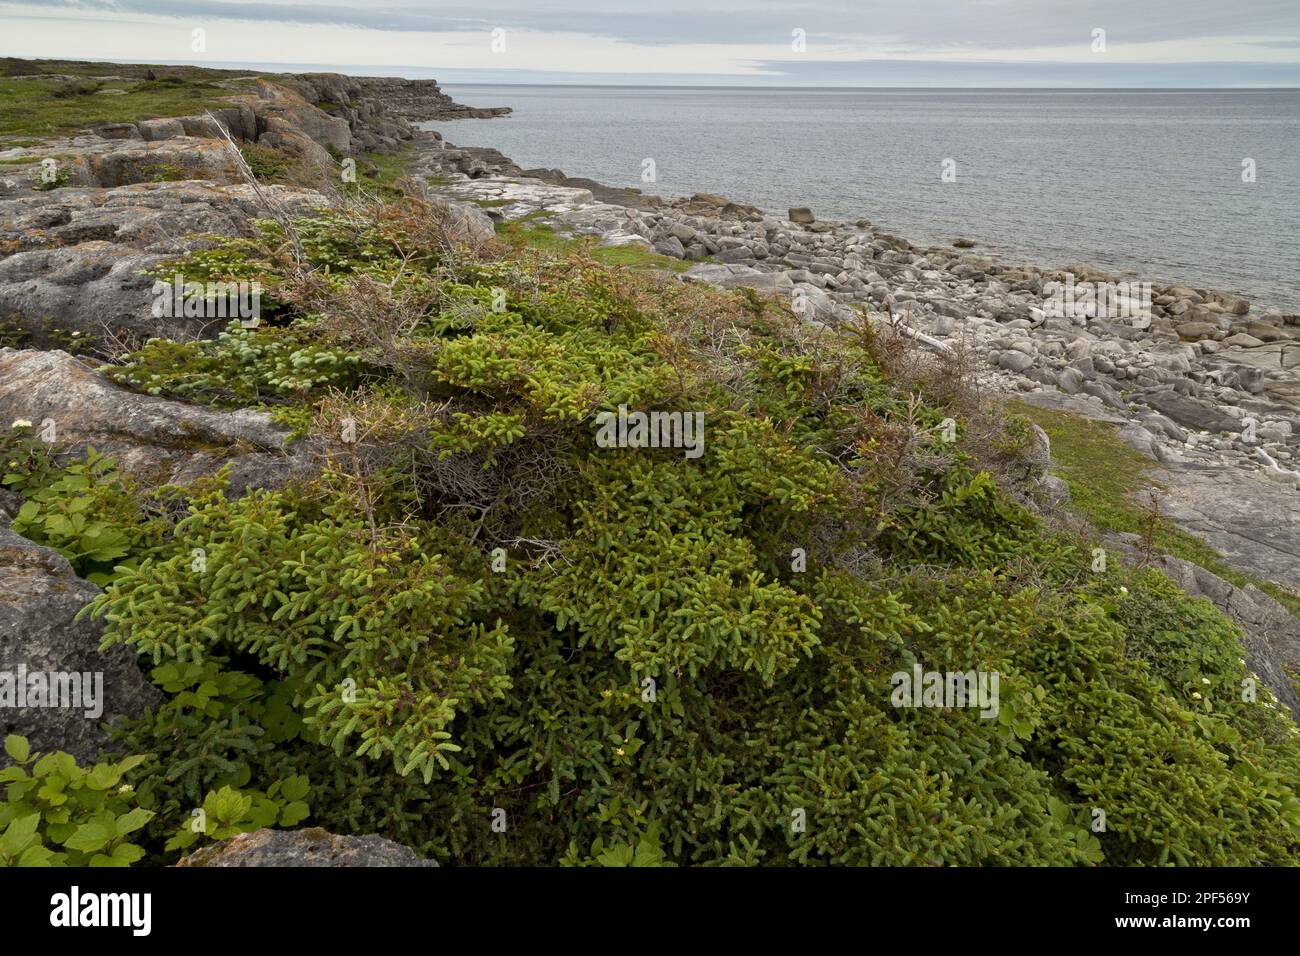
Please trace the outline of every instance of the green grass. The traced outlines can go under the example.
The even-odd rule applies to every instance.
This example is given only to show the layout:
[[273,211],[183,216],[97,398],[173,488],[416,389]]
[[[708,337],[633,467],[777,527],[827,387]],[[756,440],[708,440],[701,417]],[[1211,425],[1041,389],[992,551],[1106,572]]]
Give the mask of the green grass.
[[401,191],[396,185],[399,180],[409,175],[411,166],[417,156],[417,149],[412,143],[401,147],[393,153],[367,152],[361,154],[357,163],[358,185],[370,192],[377,192],[382,198],[391,199],[400,197]]
[[1069,485],[1072,507],[1098,531],[1142,534],[1150,528],[1152,541],[1158,550],[1199,565],[1239,587],[1252,585],[1276,599],[1300,618],[1300,595],[1276,583],[1240,571],[1224,563],[1222,554],[1200,538],[1159,517],[1152,526],[1151,514],[1133,496],[1147,488],[1162,487],[1153,476],[1157,469],[1155,462],[1126,445],[1117,435],[1115,426],[1062,411],[1045,409],[1018,401],[1007,402],[1007,410],[1024,416],[1042,427],[1051,440],[1053,472]]
[[75,61],[56,59],[35,59],[8,57],[0,57],[0,77],[5,77],[53,74],[93,77],[110,76],[144,79],[151,70],[159,80],[173,79],[202,80],[227,79],[252,75],[256,71],[222,69],[185,65],[129,64],[106,62]]
[[[90,81],[67,81],[55,79],[15,79],[0,77],[0,143],[16,146],[15,140],[68,135],[98,124],[130,122],[144,118],[189,115],[202,112],[232,93],[231,89],[203,80],[177,79]],[[115,65],[103,64],[100,68],[106,73],[115,72]],[[106,93],[107,90],[123,90],[121,94]]]
[[677,272],[685,272],[693,263],[652,252],[633,246],[595,246],[590,239],[559,236],[552,227],[535,219],[540,214],[534,213],[519,220],[497,224],[497,231],[503,238],[520,242],[529,247],[561,254],[587,246],[593,259],[604,264],[640,269],[656,269]]

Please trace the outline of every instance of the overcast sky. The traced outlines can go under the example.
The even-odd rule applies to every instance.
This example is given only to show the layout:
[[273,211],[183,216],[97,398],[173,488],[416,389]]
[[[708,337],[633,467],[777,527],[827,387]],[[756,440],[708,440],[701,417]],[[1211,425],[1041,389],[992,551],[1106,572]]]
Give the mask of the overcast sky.
[[[372,4],[287,0],[0,0],[0,52],[4,55],[303,68],[439,77],[448,82],[506,82],[687,83],[765,85],[1121,86],[1300,86],[1300,0],[788,0],[483,0],[476,2],[385,0]],[[202,49],[196,49],[195,30],[202,30]]]

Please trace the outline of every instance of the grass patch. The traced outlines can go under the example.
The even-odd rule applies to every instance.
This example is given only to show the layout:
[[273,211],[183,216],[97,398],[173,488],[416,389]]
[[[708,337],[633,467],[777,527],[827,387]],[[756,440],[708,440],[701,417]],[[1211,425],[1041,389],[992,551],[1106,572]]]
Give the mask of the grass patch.
[[1007,403],[1008,410],[1020,414],[1042,427],[1051,440],[1054,473],[1069,485],[1072,507],[1100,532],[1150,534],[1157,549],[1200,566],[1241,588],[1251,584],[1286,606],[1291,613],[1300,617],[1300,595],[1276,583],[1235,569],[1224,562],[1222,554],[1202,539],[1179,528],[1164,518],[1154,519],[1132,496],[1146,488],[1163,487],[1153,476],[1158,468],[1155,462],[1123,443],[1110,423],[1093,421],[1071,413],[1013,401]]
[[409,175],[411,166],[417,155],[417,148],[412,144],[408,144],[391,153],[370,151],[362,153],[357,162],[358,185],[368,192],[375,193],[381,198],[390,200],[400,198],[403,192],[396,184]]
[[587,246],[589,255],[596,261],[608,265],[642,269],[656,269],[677,272],[685,272],[693,263],[652,252],[633,246],[595,246],[589,238],[559,236],[551,225],[536,220],[537,212],[518,220],[496,224],[499,236],[520,245],[562,255]]
[[29,76],[47,74],[93,77],[110,76],[143,79],[152,71],[159,80],[212,80],[238,78],[250,76],[256,71],[223,69],[185,65],[129,64],[106,62],[73,61],[58,59],[40,59],[1,57],[0,62],[0,77]]
[[[231,95],[232,89],[204,80],[165,78],[149,81],[122,79],[90,82],[55,79],[24,79],[0,78],[0,139],[10,146],[19,138],[43,138],[74,133],[95,125],[135,121],[144,118],[189,115],[202,112],[223,97]],[[100,65],[102,72],[115,71],[114,64]]]

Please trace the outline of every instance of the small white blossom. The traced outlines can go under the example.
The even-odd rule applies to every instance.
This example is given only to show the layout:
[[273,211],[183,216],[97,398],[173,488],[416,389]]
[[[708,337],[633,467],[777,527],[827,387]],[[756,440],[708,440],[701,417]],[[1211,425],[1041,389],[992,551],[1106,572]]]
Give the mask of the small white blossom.
[[32,427],[32,422],[28,420],[19,418],[13,421],[11,427],[12,428],[28,428]]

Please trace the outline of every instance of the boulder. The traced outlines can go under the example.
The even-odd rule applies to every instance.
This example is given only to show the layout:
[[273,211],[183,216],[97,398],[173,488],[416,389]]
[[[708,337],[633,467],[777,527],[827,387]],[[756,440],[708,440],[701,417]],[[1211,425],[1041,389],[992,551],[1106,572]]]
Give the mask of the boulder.
[[496,238],[495,227],[491,217],[480,207],[471,203],[443,202],[434,204],[435,214],[442,216],[442,225],[449,239],[477,247],[492,241]]
[[675,258],[681,259],[686,257],[686,251],[680,239],[670,234],[669,236],[655,243],[654,248],[658,253]]
[[148,142],[153,142],[185,135],[184,127],[179,119],[171,118],[142,120],[135,124],[142,139]]
[[1111,386],[1099,380],[1090,380],[1083,383],[1083,390],[1086,394],[1096,397],[1109,407],[1120,410],[1126,409],[1127,405],[1121,395]]
[[1057,372],[1056,383],[1061,390],[1071,395],[1079,393],[1082,389],[1086,378],[1081,371],[1072,367],[1066,367]]
[[1264,343],[1292,340],[1296,336],[1292,332],[1283,329],[1273,324],[1259,321],[1254,321],[1244,324],[1245,333]]
[[169,136],[143,140],[121,140],[109,147],[87,153],[71,161],[78,182],[87,185],[113,187],[139,183],[194,180],[206,180],[226,183],[239,182],[240,174],[237,159],[224,141],[187,135],[179,120],[171,120],[177,131]]
[[1229,336],[1224,340],[1224,344],[1229,347],[1254,348],[1264,344],[1264,342],[1252,335],[1242,332],[1240,332]]
[[1178,324],[1175,328],[1179,337],[1186,340],[1195,341],[1213,336],[1220,329],[1216,323],[1194,321]]
[[789,221],[796,224],[805,225],[811,224],[815,221],[815,217],[811,210],[807,207],[791,207],[788,211],[788,215]]
[[[184,237],[206,234],[252,235],[251,219],[267,215],[252,187],[191,181],[136,184],[112,188],[63,188],[48,194],[26,195],[0,201],[0,245],[11,253],[0,260],[0,323],[28,332],[35,346],[53,346],[60,340],[50,337],[54,328],[96,344],[161,336],[185,340],[206,335],[226,324],[227,319],[163,318],[152,316],[154,278],[147,273],[165,261],[203,244],[203,240]],[[312,191],[271,186],[263,190],[294,215],[325,202],[324,197]]]
[[438,867],[437,861],[419,858],[411,849],[377,835],[338,836],[319,827],[288,831],[266,829],[240,834],[199,850],[180,860],[176,866],[187,867]]
[[1155,413],[1148,413],[1139,417],[1146,429],[1154,434],[1160,434],[1170,439],[1180,442],[1185,443],[1189,437],[1187,432],[1166,416]]
[[751,250],[743,246],[720,250],[714,257],[718,262],[725,263],[751,263],[754,259],[754,255]]
[[1016,350],[1007,350],[998,354],[996,362],[999,368],[1018,373],[1023,373],[1035,364],[1035,357]]
[[[10,681],[23,669],[29,689],[34,674],[79,675],[83,698],[49,701],[61,706],[0,706],[0,735],[17,734],[27,737],[33,752],[67,751],[84,764],[96,761],[109,740],[105,724],[125,715],[136,716],[162,696],[138,668],[136,655],[122,644],[100,652],[101,621],[75,620],[76,615],[101,589],[76,577],[70,564],[57,552],[29,541],[6,528],[0,528],[0,673],[0,681]],[[0,765],[9,762],[0,754]]]
[[757,207],[747,204],[732,202],[727,202],[720,211],[719,217],[725,220],[734,220],[746,222],[760,222],[763,218],[763,212]]
[[231,465],[231,490],[237,493],[248,487],[272,487],[312,472],[311,454],[301,442],[290,447],[290,430],[275,423],[269,413],[247,409],[219,410],[132,392],[99,375],[93,367],[62,351],[0,349],[0,420],[6,423],[23,418],[39,428],[47,421],[54,426],[55,442],[61,453],[76,453],[89,446],[114,457],[122,471],[149,487],[169,483],[185,483]]
[[1203,402],[1188,396],[1181,395],[1173,391],[1159,391],[1144,396],[1144,403],[1180,425],[1203,431],[1215,433],[1220,432],[1239,432],[1242,426],[1236,419]]
[[689,245],[700,241],[701,237],[698,231],[685,223],[677,222],[672,225],[669,230],[671,236],[676,238],[685,245]]

